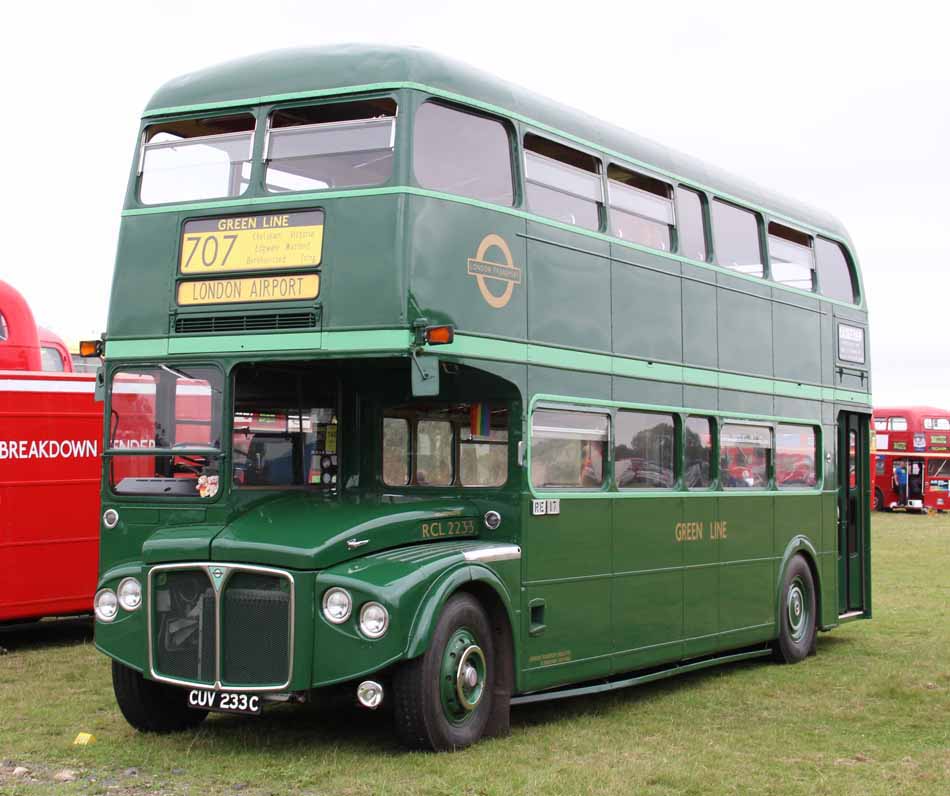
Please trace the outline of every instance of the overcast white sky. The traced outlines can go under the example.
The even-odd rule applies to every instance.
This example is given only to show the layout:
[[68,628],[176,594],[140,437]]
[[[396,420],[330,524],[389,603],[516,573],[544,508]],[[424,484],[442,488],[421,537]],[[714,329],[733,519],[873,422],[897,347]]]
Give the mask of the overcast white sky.
[[68,339],[95,336],[104,329],[120,212],[140,112],[155,88],[171,77],[241,55],[283,47],[359,40],[416,44],[443,52],[829,211],[843,220],[856,243],[869,297],[875,403],[927,403],[950,407],[950,230],[947,223],[950,182],[950,56],[947,48],[948,6],[937,2],[702,2],[475,2],[294,2],[274,0],[189,3],[129,1],[7,3],[0,40],[0,66],[3,75],[4,231],[0,276],[24,292],[39,321]]

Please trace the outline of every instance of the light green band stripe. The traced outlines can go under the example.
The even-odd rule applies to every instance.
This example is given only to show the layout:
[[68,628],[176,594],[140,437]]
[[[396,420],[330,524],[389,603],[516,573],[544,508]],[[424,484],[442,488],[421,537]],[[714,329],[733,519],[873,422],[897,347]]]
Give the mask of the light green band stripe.
[[517,208],[500,206],[469,198],[411,186],[391,186],[385,187],[334,191],[244,199],[234,199],[129,209],[123,211],[122,215],[127,217],[176,212],[187,212],[286,203],[320,203],[328,199],[335,199],[403,194],[437,199],[476,207],[517,217],[547,226],[603,241],[619,247],[631,249],[724,274],[730,277],[759,285],[766,284],[774,288],[804,296],[816,301],[822,301],[853,309],[862,310],[863,306],[835,299],[788,285],[777,283],[729,269],[717,264],[696,260],[673,253],[660,251],[594,231],[582,229],[553,219],[545,218]]
[[[870,395],[864,392],[788,382],[766,378],[723,373],[707,369],[657,363],[637,359],[461,334],[457,334],[453,343],[428,350],[433,354],[493,360],[699,386],[805,399],[870,404]],[[111,359],[159,358],[172,355],[218,354],[227,353],[303,352],[362,353],[374,352],[408,354],[412,341],[411,331],[404,329],[376,330],[155,338],[107,341],[106,356]]]

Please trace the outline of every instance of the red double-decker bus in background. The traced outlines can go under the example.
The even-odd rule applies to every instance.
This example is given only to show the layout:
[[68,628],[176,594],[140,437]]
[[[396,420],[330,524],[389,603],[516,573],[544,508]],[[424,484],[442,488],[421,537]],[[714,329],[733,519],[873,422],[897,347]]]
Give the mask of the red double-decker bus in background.
[[873,410],[876,450],[872,451],[874,480],[874,505],[877,510],[902,509],[919,512],[950,510],[950,410],[926,406],[906,406],[902,407],[880,407]]
[[70,355],[61,338],[37,325],[24,298],[10,285],[0,280],[0,623],[91,612],[97,574],[99,490],[101,471],[102,404],[95,401],[95,375],[74,373]]

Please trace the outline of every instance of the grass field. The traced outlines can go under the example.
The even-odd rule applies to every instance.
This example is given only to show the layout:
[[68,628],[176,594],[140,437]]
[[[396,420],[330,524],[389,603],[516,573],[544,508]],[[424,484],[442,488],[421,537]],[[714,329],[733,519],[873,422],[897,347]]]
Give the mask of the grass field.
[[[873,523],[874,620],[849,624],[819,638],[818,655],[795,667],[753,661],[623,691],[513,709],[511,737],[484,742],[464,752],[438,755],[403,752],[390,735],[389,716],[360,710],[343,701],[270,709],[259,719],[212,716],[198,731],[162,737],[139,735],[126,725],[113,702],[108,660],[94,650],[88,622],[45,623],[34,628],[0,631],[0,709],[0,793],[237,794],[549,794],[861,794],[950,794],[950,518],[876,514]],[[71,745],[78,731],[93,732],[98,742],[85,748]],[[63,767],[75,770],[78,780],[64,784],[52,780]],[[28,767],[30,776],[14,778],[13,765]]]

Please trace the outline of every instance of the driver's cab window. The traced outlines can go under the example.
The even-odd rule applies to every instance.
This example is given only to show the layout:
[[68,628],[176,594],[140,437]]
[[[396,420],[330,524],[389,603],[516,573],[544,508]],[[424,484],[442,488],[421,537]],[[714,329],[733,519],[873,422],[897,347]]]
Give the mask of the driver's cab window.
[[218,493],[221,438],[221,405],[223,393],[223,374],[215,366],[189,365],[151,365],[123,368],[114,373],[110,382],[108,452],[108,471],[113,492],[120,495],[212,498]]
[[508,411],[505,407],[483,403],[424,404],[420,403],[385,410],[383,421],[382,479],[386,486],[444,487],[449,486],[478,487],[502,486],[507,480],[508,456]]
[[232,437],[232,479],[236,487],[261,488],[311,487],[326,490],[336,490],[338,475],[338,445],[337,388],[335,380],[313,371],[291,366],[258,365],[239,369],[235,377]]

